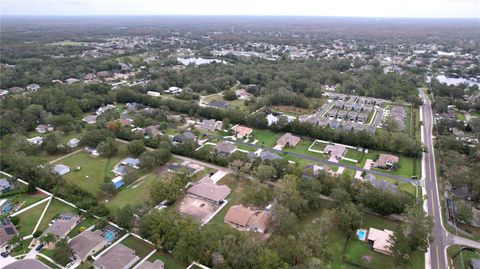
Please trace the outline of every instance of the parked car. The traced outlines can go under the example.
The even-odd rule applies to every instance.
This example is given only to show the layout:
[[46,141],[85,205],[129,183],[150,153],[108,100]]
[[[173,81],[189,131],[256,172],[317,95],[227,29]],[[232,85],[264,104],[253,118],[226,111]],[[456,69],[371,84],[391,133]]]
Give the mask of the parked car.
[[43,247],[45,245],[42,244],[38,245],[35,249],[36,251],[40,251]]

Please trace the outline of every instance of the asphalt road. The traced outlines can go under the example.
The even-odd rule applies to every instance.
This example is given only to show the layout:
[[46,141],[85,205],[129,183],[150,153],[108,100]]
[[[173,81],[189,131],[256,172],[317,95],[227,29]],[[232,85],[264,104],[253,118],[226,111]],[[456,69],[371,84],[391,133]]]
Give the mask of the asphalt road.
[[433,230],[434,240],[429,249],[429,254],[430,268],[437,269],[447,269],[448,267],[446,248],[451,245],[458,244],[480,249],[480,242],[464,238],[451,234],[444,228],[442,220],[442,213],[441,200],[439,199],[438,180],[437,182],[435,159],[432,134],[432,129],[434,122],[434,117],[430,99],[427,96],[424,92],[420,90],[420,94],[425,103],[422,107],[422,114],[424,144],[427,150],[423,157],[424,159],[425,176],[422,182],[426,192],[427,197],[427,207],[428,215],[432,217],[434,221],[434,225]]

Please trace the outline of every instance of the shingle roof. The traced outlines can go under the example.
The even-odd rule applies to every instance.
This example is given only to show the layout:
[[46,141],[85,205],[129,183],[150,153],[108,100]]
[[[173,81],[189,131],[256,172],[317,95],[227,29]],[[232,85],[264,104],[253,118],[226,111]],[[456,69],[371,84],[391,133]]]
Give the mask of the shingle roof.
[[196,184],[188,189],[188,193],[210,200],[217,202],[221,202],[223,200],[231,193],[231,190],[228,186],[224,185],[217,185],[213,183],[207,182],[202,180],[202,182]]

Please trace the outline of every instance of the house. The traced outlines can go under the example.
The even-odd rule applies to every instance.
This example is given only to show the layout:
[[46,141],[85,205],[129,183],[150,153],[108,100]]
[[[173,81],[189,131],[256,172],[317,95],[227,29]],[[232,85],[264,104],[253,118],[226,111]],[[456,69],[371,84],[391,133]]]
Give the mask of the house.
[[0,193],[2,193],[10,191],[10,190],[14,188],[13,187],[11,183],[5,178],[1,178],[0,181]]
[[147,94],[149,96],[156,97],[160,97],[160,93],[158,92],[152,91],[148,91]]
[[72,250],[76,258],[82,262],[86,261],[88,257],[93,255],[105,247],[109,243],[102,235],[102,231],[97,229],[94,233],[90,230],[86,230],[76,236],[68,243]]
[[281,145],[283,147],[295,147],[300,141],[300,137],[293,135],[290,133],[286,133],[280,137],[277,141],[276,143],[279,145]]
[[328,117],[333,119],[334,118],[335,118],[338,112],[339,111],[335,109],[331,109],[328,113]]
[[169,87],[169,89],[164,91],[166,93],[171,94],[175,94],[173,95],[179,94],[183,92],[183,89],[178,87]]
[[126,103],[126,107],[127,111],[134,112],[138,111],[138,110],[140,106],[141,105],[135,102],[130,102],[132,103]]
[[204,119],[197,127],[198,129],[211,132],[214,132],[222,127],[222,122],[211,119],[213,120],[208,120]]
[[35,145],[39,145],[43,143],[43,137],[42,137],[36,136],[38,137],[35,137],[27,139],[27,141],[31,144]]
[[128,172],[128,170],[126,166],[122,165],[119,165],[115,167],[114,168],[112,171],[115,175],[119,176],[123,176],[127,174]]
[[122,118],[124,119],[119,119],[118,122],[119,122],[121,127],[128,126],[132,126],[132,124],[134,120],[130,118]]
[[236,90],[235,93],[238,98],[238,99],[243,100],[247,100],[247,101],[252,99],[253,95],[249,93],[244,89],[238,89],[240,90]]
[[74,78],[69,78],[64,81],[69,84],[73,84],[78,82],[81,80]]
[[85,147],[85,152],[89,153],[92,157],[96,157],[100,156],[99,152],[95,148],[89,147]]
[[151,125],[149,126],[144,128],[144,134],[149,136],[150,137],[155,137],[163,134],[160,130],[160,126],[158,125]]
[[85,122],[88,124],[92,124],[96,123],[97,115],[88,115],[84,117],[83,120]]
[[237,148],[236,145],[230,142],[221,142],[216,145],[215,149],[219,155],[223,156],[227,156],[231,154],[236,151]]
[[399,162],[399,157],[393,155],[387,154],[382,154],[384,153],[380,154],[378,158],[375,162],[375,166],[378,168],[387,169],[391,169],[395,164]]
[[364,178],[366,182],[370,182],[369,183],[376,188],[385,192],[397,193],[398,191],[398,186],[389,182],[382,180],[375,179],[377,178],[369,172]]
[[111,181],[115,189],[118,189],[124,185],[124,178],[122,176],[118,176],[111,180]]
[[76,138],[74,138],[70,139],[67,143],[67,146],[71,148],[74,148],[78,146],[80,142],[80,140]]
[[328,126],[332,129],[338,129],[340,125],[340,122],[335,120],[329,120],[328,122]]
[[356,123],[355,124],[354,122],[353,127],[354,132],[364,131],[365,129],[365,125]]
[[8,93],[8,90],[6,90],[0,89],[0,98],[4,98]]
[[372,135],[376,133],[376,129],[377,129],[376,127],[371,125],[367,125],[365,128],[365,131],[370,134],[372,134]]
[[20,87],[14,86],[16,87],[12,87],[8,89],[9,93],[15,94],[17,93],[21,93],[25,91],[25,89]]
[[140,161],[140,159],[129,157],[126,158],[121,161],[121,163],[122,165],[131,167],[137,169],[139,169]]
[[470,261],[470,265],[472,269],[480,269],[480,259],[472,258]]
[[100,115],[108,111],[109,110],[114,109],[115,107],[114,105],[108,104],[108,105],[100,107],[96,110],[96,115]]
[[14,236],[19,234],[15,226],[11,221],[10,218],[7,217],[0,220],[0,253],[7,252],[7,251],[16,246],[10,246],[9,241]]
[[109,250],[103,255],[95,260],[92,265],[96,269],[127,269],[134,265],[139,259],[134,250],[131,249],[120,243],[118,243]]
[[41,124],[39,125],[35,128],[35,130],[36,132],[42,134],[53,131],[54,129],[54,127],[50,124]]
[[235,134],[237,137],[238,138],[247,138],[253,131],[253,129],[248,127],[246,127],[239,125],[237,125],[232,128],[235,133]]
[[358,113],[357,116],[357,122],[362,123],[364,123],[367,119],[367,114],[365,113]]
[[140,264],[136,269],[164,269],[165,267],[164,262],[158,259],[153,262],[153,263],[147,260]]
[[360,112],[362,110],[363,106],[363,104],[357,103],[356,102],[353,106],[353,109],[358,112]]
[[47,266],[38,260],[36,259],[21,259],[9,264],[2,268],[5,269],[49,269],[51,268]]
[[62,238],[66,236],[80,221],[81,219],[79,215],[73,213],[65,212],[60,214],[50,226],[44,231],[43,235],[52,234],[57,238]]
[[52,172],[55,174],[62,176],[70,172],[70,168],[67,166],[62,164],[58,164],[53,167]]
[[314,164],[310,164],[303,167],[303,175],[304,177],[315,176],[319,175],[322,172],[327,172],[330,170],[329,168],[325,166],[321,166]]
[[211,101],[208,105],[212,107],[221,108],[227,108],[229,107],[229,103],[225,101]]
[[348,117],[351,122],[354,122],[357,118],[358,117],[358,113],[354,111],[350,111],[349,113],[348,111]]
[[352,123],[348,121],[346,121],[343,125],[342,130],[345,131],[350,131],[354,128]]
[[36,91],[40,89],[40,85],[36,84],[30,84],[27,86],[27,90],[30,91]]
[[339,100],[340,101],[336,101],[335,106],[335,108],[339,109],[343,109],[344,105],[345,105],[344,102]]
[[189,188],[187,191],[188,194],[198,197],[214,204],[221,204],[226,197],[231,193],[231,189],[226,185],[217,185],[210,180],[201,179],[198,183]]
[[188,131],[181,134],[177,135],[172,138],[172,141],[178,143],[182,143],[189,140],[194,141],[196,141],[197,138],[196,135],[191,132]]
[[341,110],[343,111],[338,111],[337,115],[337,119],[339,119],[344,120],[347,114],[347,111]]
[[235,205],[230,207],[226,214],[224,218],[224,222],[240,230],[264,233],[268,230],[269,221],[271,216],[270,213],[264,210],[256,210],[239,205]]
[[387,255],[391,255],[391,252],[390,248],[392,243],[390,241],[390,237],[393,236],[393,231],[387,230],[388,229],[381,230],[370,227],[367,239],[369,244],[373,249],[374,251]]

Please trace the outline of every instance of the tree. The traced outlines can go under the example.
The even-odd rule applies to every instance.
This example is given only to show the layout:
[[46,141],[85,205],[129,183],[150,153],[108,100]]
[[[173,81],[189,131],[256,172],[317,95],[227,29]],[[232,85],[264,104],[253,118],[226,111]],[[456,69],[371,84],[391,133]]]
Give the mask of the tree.
[[338,228],[347,235],[347,238],[350,238],[354,233],[360,227],[363,220],[363,216],[361,213],[353,203],[350,202],[343,205],[335,210],[336,223]]
[[263,165],[263,164],[258,166],[254,173],[255,173],[255,176],[262,182],[269,180],[271,180],[276,177],[277,173],[276,169],[273,167],[269,165]]
[[432,231],[433,226],[433,222],[432,218],[425,213],[423,209],[419,203],[407,208],[407,212],[405,217],[406,219],[402,226],[402,230],[407,242],[409,246],[412,251],[420,250],[425,252],[433,240]]
[[271,229],[277,234],[283,235],[287,235],[295,231],[298,223],[298,217],[292,212],[287,208],[280,204],[276,204],[273,209],[272,213],[271,224]]
[[172,202],[176,200],[181,197],[184,193],[184,188],[189,180],[184,173],[176,173],[169,175],[163,175],[158,181],[155,188],[152,188],[150,192],[152,200],[157,204],[165,200]]
[[128,151],[131,155],[135,156],[139,156],[141,154],[145,151],[145,146],[143,140],[132,140],[127,146]]
[[228,90],[224,92],[223,91],[223,96],[225,100],[232,101],[237,99],[237,96],[235,90]]
[[56,240],[56,238],[54,234],[50,233],[49,233],[45,235],[40,238],[40,242],[43,244],[47,245],[55,242]]
[[115,220],[118,225],[130,231],[133,227],[134,215],[135,211],[134,207],[129,204],[127,204],[127,205],[122,208],[121,208],[116,212],[115,216]]
[[73,251],[65,238],[59,240],[56,244],[52,257],[57,263],[64,266],[68,264],[70,262],[71,258],[73,255]]
[[272,200],[273,195],[270,187],[254,179],[251,183],[247,185],[242,193],[242,199],[241,197],[242,204],[260,206],[264,206]]
[[455,215],[456,221],[469,224],[473,217],[473,213],[472,208],[468,203],[462,200],[460,200],[455,202]]
[[113,156],[118,152],[118,148],[116,143],[114,139],[112,138],[107,138],[106,140],[99,143],[97,147],[99,154],[105,157],[109,158]]
[[247,163],[241,160],[237,159],[235,160],[229,164],[229,168],[234,171],[234,172],[236,179],[240,179],[241,177],[245,177],[249,171],[251,166],[251,163]]

